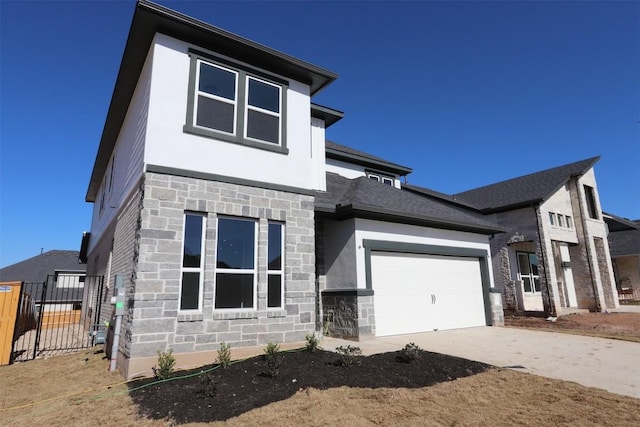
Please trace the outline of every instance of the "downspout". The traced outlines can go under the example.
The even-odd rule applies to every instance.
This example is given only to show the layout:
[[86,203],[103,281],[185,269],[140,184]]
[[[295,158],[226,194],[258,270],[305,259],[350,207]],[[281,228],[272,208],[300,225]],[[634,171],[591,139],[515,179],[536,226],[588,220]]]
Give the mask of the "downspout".
[[534,212],[536,219],[538,243],[542,256],[540,260],[544,272],[545,284],[547,292],[547,301],[549,308],[549,315],[551,316],[558,315],[555,311],[555,307],[552,303],[549,286],[549,282],[547,279],[548,275],[548,271],[546,266],[544,248],[543,250],[541,235],[540,222],[538,214],[540,205],[533,205],[532,208]]
[[592,285],[592,289],[594,293],[594,298],[597,312],[601,311],[596,284],[594,282],[594,277],[593,266],[591,262],[590,254],[588,248],[588,244],[589,240],[586,231],[586,225],[583,206],[583,201],[581,196],[580,189],[576,178],[575,184],[576,186],[576,191],[578,198],[578,203],[580,211],[580,215],[581,221],[583,238],[585,247],[587,261],[590,273],[590,280]]

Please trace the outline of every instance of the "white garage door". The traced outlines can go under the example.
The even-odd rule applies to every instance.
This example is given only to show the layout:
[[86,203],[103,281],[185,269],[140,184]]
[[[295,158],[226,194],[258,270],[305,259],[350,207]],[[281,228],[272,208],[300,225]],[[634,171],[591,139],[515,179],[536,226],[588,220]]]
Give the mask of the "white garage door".
[[383,252],[371,252],[371,275],[374,300],[376,336],[382,336],[478,326],[486,325],[480,263],[478,258]]

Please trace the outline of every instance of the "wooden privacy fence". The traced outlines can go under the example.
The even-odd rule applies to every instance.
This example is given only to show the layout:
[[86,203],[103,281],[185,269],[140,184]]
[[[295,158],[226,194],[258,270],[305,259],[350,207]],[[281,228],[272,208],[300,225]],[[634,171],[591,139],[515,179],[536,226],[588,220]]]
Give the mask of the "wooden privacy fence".
[[2,282],[0,285],[0,365],[5,365],[10,362],[13,339],[20,298],[21,282]]

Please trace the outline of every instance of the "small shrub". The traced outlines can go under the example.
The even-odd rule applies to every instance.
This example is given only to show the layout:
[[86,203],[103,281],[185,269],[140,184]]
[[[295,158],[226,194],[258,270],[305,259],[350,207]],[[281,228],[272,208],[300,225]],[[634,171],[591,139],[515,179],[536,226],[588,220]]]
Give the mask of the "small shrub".
[[277,376],[282,362],[282,358],[280,353],[280,349],[277,343],[269,342],[264,350],[265,354],[264,356],[266,368],[266,372],[264,372],[265,375],[273,378]]
[[409,363],[420,359],[420,354],[422,350],[419,346],[412,342],[403,347],[401,351],[399,356],[397,357],[398,361]]
[[157,351],[158,355],[158,361],[157,365],[152,368],[154,375],[158,379],[163,380],[169,378],[172,374],[174,370],[174,366],[176,362],[175,358],[172,354],[172,348],[167,351],[163,352]]
[[201,387],[200,394],[208,398],[214,397],[216,393],[217,389],[217,385],[213,376],[211,373],[204,373],[200,375],[200,383]]
[[224,369],[228,369],[230,365],[231,361],[231,356],[230,345],[223,342],[220,347],[217,351],[217,357],[216,362]]
[[338,353],[339,357],[337,364],[340,366],[349,367],[355,363],[359,363],[358,356],[361,356],[362,352],[360,348],[356,346],[347,345],[346,347],[340,346],[336,348],[336,352]]
[[306,341],[306,347],[305,345],[306,350],[310,352],[314,352],[317,350],[319,342],[317,337],[315,336],[315,332],[311,334],[307,334],[305,337]]

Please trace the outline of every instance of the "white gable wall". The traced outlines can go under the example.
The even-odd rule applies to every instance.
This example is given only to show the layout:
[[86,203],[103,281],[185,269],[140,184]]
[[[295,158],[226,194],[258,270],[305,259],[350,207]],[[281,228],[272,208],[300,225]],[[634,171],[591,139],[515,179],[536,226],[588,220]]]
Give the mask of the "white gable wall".
[[[96,247],[109,224],[114,220],[120,209],[130,195],[137,187],[143,172],[143,159],[147,134],[147,125],[152,66],[152,52],[149,52],[144,65],[113,151],[94,204],[91,230],[92,236],[88,250],[89,254]],[[111,175],[111,163],[114,159],[115,154],[113,181],[110,194],[108,190],[108,181]],[[102,195],[105,190],[104,209],[100,209]]]
[[[580,220],[580,212],[574,212],[572,207],[571,198],[571,193],[568,184],[563,186],[553,195],[540,205],[540,210],[543,224],[545,231],[545,235],[552,240],[567,242],[577,244],[578,240],[575,223]],[[550,221],[550,213],[555,213],[557,218],[558,214],[571,217],[572,221],[572,227],[568,228],[565,223],[564,227],[559,226],[556,217],[556,224],[552,225]]]
[[149,112],[148,141],[144,162],[148,164],[247,180],[314,190],[324,189],[317,162],[323,162],[324,158],[319,158],[311,146],[310,115],[310,89],[308,85],[288,79],[286,117],[286,143],[289,153],[283,154],[183,132],[186,121],[190,59],[188,52],[189,47],[203,49],[161,34],[156,34],[153,44],[153,61],[154,71],[152,79]]

